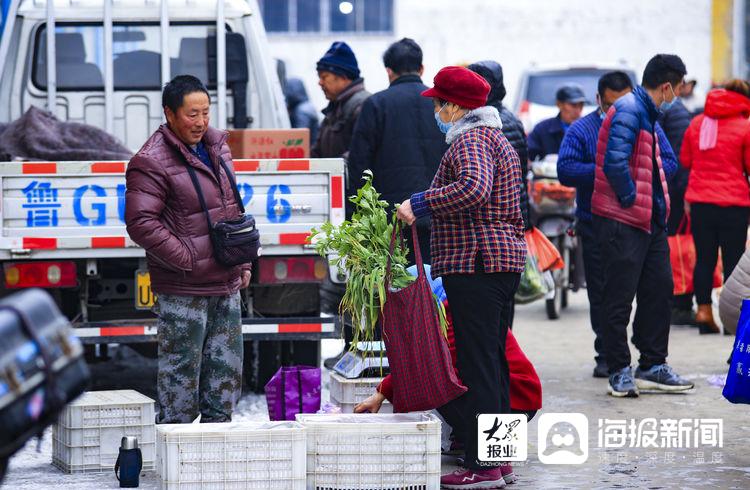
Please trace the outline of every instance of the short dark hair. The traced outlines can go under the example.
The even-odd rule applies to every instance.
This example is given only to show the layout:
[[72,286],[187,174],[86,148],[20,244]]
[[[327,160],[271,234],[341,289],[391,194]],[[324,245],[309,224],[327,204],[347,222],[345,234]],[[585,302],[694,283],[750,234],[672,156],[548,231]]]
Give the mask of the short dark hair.
[[195,92],[203,92],[208,96],[210,102],[210,96],[208,91],[203,82],[196,77],[191,75],[178,75],[164,86],[162,94],[162,108],[168,108],[175,114],[178,108],[182,106],[185,96]]
[[390,45],[383,55],[383,60],[385,67],[390,69],[398,75],[417,72],[422,67],[423,55],[421,48],[413,39],[408,38],[404,38]]
[[677,85],[685,76],[687,72],[685,64],[679,56],[670,54],[656,54],[647,64],[644,70],[642,81],[642,85],[647,88],[654,89],[666,82],[668,82],[673,86]]
[[633,88],[633,84],[629,76],[624,71],[612,71],[606,73],[599,78],[597,91],[600,97],[604,97],[604,93],[607,89],[618,92]]

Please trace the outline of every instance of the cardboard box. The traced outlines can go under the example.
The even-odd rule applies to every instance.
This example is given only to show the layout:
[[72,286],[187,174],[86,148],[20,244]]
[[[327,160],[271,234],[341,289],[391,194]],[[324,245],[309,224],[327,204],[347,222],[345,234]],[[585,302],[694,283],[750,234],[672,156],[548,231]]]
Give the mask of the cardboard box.
[[309,129],[305,128],[298,129],[243,129],[229,130],[229,137],[228,141],[233,159],[280,159],[309,158],[310,152],[310,144]]

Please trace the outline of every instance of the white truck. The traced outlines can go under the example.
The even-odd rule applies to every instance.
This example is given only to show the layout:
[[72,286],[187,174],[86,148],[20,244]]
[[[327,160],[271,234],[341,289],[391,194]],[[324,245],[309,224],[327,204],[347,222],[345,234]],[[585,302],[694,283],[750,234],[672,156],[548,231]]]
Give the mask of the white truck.
[[[25,0],[11,3],[0,45],[0,123],[18,119],[31,105],[49,109],[62,120],[81,122],[106,129],[134,152],[163,121],[160,87],[175,74],[190,73],[206,82],[211,96],[211,124],[220,128],[282,128],[290,126],[277,74],[266,52],[267,41],[256,3],[243,0]],[[0,296],[28,287],[43,287],[53,294],[93,356],[102,355],[109,343],[127,343],[153,355],[155,351],[155,318],[149,310],[154,301],[143,251],[128,238],[124,222],[126,161],[17,161],[0,163],[0,261],[4,270]],[[341,282],[343,278],[305,242],[311,229],[328,220],[339,224],[344,218],[344,163],[342,159],[234,160],[238,186],[247,210],[254,215],[261,234],[263,255],[255,265],[253,283],[243,294],[243,333],[245,338],[246,380],[257,391],[281,363],[319,363],[319,339],[340,335],[337,316],[321,314],[319,289],[323,281]]]

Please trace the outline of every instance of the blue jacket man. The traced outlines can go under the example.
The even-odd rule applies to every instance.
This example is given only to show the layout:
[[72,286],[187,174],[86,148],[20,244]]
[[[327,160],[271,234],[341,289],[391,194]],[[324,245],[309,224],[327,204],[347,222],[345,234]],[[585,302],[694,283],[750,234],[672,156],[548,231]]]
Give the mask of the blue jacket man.
[[[664,149],[655,133],[657,116],[674,105],[686,72],[685,63],[676,55],[660,54],[653,57],[647,64],[642,77],[642,85],[635,88],[632,93],[620,97],[608,111],[599,133],[593,194],[591,201],[594,228],[600,249],[603,284],[603,295],[601,316],[604,352],[609,372],[609,393],[616,397],[637,397],[641,389],[669,392],[681,392],[693,388],[694,384],[676,374],[667,363],[673,285],[666,222],[669,212],[667,173],[661,154]],[[632,341],[640,352],[637,368],[633,374],[627,331],[634,299],[637,299]]]
[[[632,82],[626,72],[614,71],[601,76],[598,83],[597,100],[598,109],[573,123],[563,139],[559,152],[557,164],[558,178],[563,185],[576,188],[577,209],[576,213],[578,220],[576,228],[583,249],[584,271],[590,308],[590,322],[595,335],[595,360],[594,377],[608,377],[608,371],[604,354],[600,315],[603,296],[603,275],[600,262],[601,258],[599,248],[594,231],[591,212],[591,198],[594,186],[598,137],[604,116],[609,108],[618,98],[632,91]],[[661,127],[657,126],[656,132],[662,152],[663,165],[668,174],[674,173],[677,166],[677,160]]]

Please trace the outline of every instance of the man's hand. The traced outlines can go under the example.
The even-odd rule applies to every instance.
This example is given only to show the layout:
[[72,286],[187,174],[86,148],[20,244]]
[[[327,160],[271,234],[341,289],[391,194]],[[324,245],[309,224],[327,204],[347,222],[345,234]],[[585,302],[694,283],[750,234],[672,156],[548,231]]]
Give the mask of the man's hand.
[[252,274],[250,270],[244,269],[241,274],[241,289],[245,289],[249,286]]
[[360,403],[356,405],[354,409],[354,413],[363,413],[367,412],[372,413],[378,413],[380,409],[382,404],[385,400],[385,396],[379,392],[375,392],[375,393]]
[[416,217],[412,210],[411,204],[409,198],[401,203],[397,210],[397,218],[409,225],[412,225],[416,221]]

